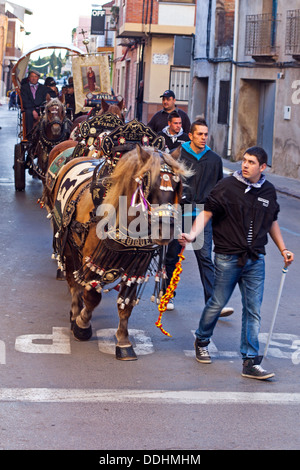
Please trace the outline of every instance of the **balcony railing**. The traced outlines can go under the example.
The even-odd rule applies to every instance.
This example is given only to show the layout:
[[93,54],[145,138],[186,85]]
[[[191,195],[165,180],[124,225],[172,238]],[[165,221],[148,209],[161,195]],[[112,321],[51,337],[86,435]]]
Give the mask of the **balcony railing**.
[[279,19],[272,16],[272,14],[258,14],[254,15],[246,15],[246,27],[245,50],[245,55],[250,55],[254,58],[259,60],[261,58],[275,58],[278,54],[279,48],[276,44],[276,32]]
[[300,57],[300,9],[296,10],[287,10],[286,27],[285,54],[290,55],[297,57]]

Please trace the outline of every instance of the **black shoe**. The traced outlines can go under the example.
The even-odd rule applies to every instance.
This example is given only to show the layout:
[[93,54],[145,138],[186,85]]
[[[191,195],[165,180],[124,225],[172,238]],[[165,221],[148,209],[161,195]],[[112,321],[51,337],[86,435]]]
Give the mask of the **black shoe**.
[[275,374],[271,372],[268,372],[261,367],[260,364],[262,360],[263,356],[256,356],[255,358],[247,359],[246,358],[243,362],[243,367],[242,376],[244,377],[257,379],[262,380],[268,379],[274,376]]
[[207,345],[201,345],[201,341],[199,339],[195,339],[195,344],[196,360],[201,363],[204,363],[208,364],[212,362],[209,354]]

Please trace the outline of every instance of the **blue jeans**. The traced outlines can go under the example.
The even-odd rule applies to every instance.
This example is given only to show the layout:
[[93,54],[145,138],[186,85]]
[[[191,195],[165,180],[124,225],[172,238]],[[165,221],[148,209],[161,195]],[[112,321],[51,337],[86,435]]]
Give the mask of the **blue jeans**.
[[200,319],[199,326],[195,333],[197,338],[200,340],[200,345],[204,346],[208,344],[221,311],[227,303],[238,283],[242,298],[242,323],[240,349],[243,358],[249,358],[257,356],[259,351],[259,347],[258,336],[260,328],[260,309],[263,297],[265,272],[264,255],[260,254],[258,260],[254,261],[248,259],[244,267],[238,266],[238,255],[233,255],[215,254],[215,272],[213,292],[211,297],[206,304],[203,311]]

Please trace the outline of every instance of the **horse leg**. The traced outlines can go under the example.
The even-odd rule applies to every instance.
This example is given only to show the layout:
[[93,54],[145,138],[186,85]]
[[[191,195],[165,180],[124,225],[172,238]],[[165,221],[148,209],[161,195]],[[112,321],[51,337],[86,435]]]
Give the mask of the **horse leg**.
[[[101,295],[94,290],[90,290],[84,289],[83,296],[83,300],[84,306],[76,316],[75,320],[73,324],[73,333],[75,338],[82,341],[86,341],[90,339],[92,335],[92,329],[90,319],[91,321],[93,311],[101,301]],[[76,314],[76,311],[73,312]]]
[[70,315],[71,329],[75,338],[82,341],[90,339],[92,332],[90,321],[92,311],[95,307],[92,308],[90,315],[86,315],[86,308],[83,302],[89,302],[84,298],[83,292],[83,288],[75,281],[73,273],[74,269],[78,269],[80,266],[79,260],[74,251],[72,253],[72,249],[67,242],[65,249],[64,256],[65,256],[66,278],[69,288],[71,296],[71,308]]
[[[134,350],[132,345],[129,339],[128,330],[128,321],[132,311],[133,305],[129,304],[124,306],[124,305],[118,303],[119,325],[116,334],[117,341],[116,350],[116,358],[119,360],[124,360],[128,361],[137,360],[137,357]],[[120,296],[122,296],[122,292],[120,292]]]

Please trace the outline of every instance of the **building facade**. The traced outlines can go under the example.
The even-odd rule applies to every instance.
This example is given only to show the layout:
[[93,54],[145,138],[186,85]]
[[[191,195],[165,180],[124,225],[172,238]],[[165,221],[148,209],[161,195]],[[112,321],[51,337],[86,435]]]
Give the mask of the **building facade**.
[[204,115],[209,123],[211,138],[210,145],[222,156],[236,161],[241,159],[245,149],[253,145],[260,145],[267,151],[270,170],[278,174],[300,179],[300,141],[298,129],[300,118],[300,7],[299,0],[250,0],[221,1],[215,0],[198,1],[202,9],[197,8],[195,45],[192,60],[192,71],[189,112],[192,119],[197,115]]
[[33,11],[14,3],[4,1],[0,1],[0,68],[1,88],[0,92],[1,96],[5,96],[7,91],[11,89],[12,86],[11,71],[15,63],[22,54],[23,52],[25,33],[24,20],[25,14],[31,15]]
[[[154,0],[116,0],[112,9],[115,21],[114,26],[116,30],[116,44],[114,81],[113,85],[115,93],[120,94],[124,96],[129,119],[136,117],[138,88],[141,81],[143,84],[142,121],[147,123],[156,111],[162,108],[160,95],[167,89],[172,89],[176,96],[176,102],[183,109],[188,110],[190,73],[191,45],[192,36],[195,32],[195,0],[166,1]],[[188,49],[184,50],[184,39]]]
[[293,178],[300,179],[300,138],[299,134],[300,106],[300,5],[298,0],[259,1],[255,0],[251,1],[251,9],[247,0],[241,0],[238,28],[237,60],[236,75],[234,90],[234,113],[232,125],[232,155],[239,160],[245,147],[255,144],[262,146],[267,151],[269,159],[268,164],[275,173]]

